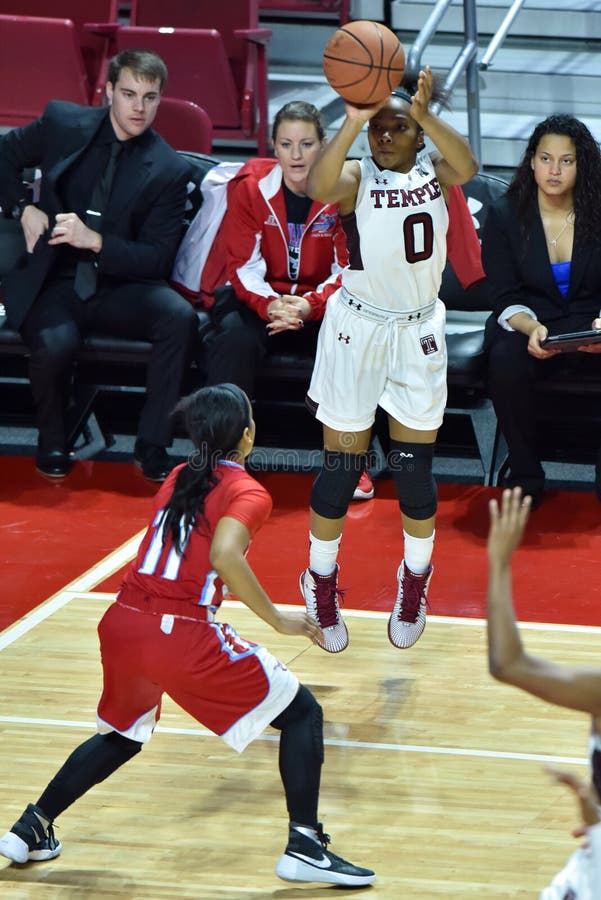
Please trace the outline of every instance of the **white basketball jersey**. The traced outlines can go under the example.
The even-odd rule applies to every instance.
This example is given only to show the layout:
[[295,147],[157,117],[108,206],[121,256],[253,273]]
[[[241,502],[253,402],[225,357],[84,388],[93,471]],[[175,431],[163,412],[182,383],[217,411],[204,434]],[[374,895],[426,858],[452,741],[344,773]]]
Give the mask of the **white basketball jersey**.
[[415,166],[407,173],[380,170],[369,156],[360,160],[361,178],[354,213],[343,217],[351,264],[343,273],[343,284],[351,294],[377,307],[396,310],[412,310],[427,305],[437,298],[446,258],[447,207],[429,155],[423,151],[417,158]]

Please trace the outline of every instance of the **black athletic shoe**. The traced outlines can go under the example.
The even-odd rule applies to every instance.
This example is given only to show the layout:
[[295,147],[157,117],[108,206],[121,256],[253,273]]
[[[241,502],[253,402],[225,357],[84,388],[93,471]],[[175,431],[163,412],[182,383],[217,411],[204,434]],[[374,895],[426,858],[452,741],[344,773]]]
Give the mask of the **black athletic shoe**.
[[288,844],[284,853],[280,858],[276,866],[276,873],[282,880],[300,882],[316,882],[341,885],[349,887],[361,887],[373,884],[377,875],[371,870],[356,866],[327,850],[327,846],[330,842],[330,837],[323,832],[321,825],[318,825],[317,840],[306,835],[295,827],[290,827]]
[[138,438],[135,444],[134,453],[134,460],[135,464],[141,471],[144,476],[149,480],[157,482],[161,482],[165,480],[176,463],[167,453],[164,447],[152,444],[140,438]]
[[68,454],[60,449],[44,450],[38,449],[36,453],[35,462],[36,468],[39,473],[47,477],[56,479],[63,478],[71,472],[72,464],[72,460]]
[[20,818],[13,826],[0,840],[0,853],[14,862],[22,864],[28,861],[43,861],[53,859],[60,854],[62,847],[60,842],[55,838],[53,826],[46,818],[40,809],[33,804],[29,804]]

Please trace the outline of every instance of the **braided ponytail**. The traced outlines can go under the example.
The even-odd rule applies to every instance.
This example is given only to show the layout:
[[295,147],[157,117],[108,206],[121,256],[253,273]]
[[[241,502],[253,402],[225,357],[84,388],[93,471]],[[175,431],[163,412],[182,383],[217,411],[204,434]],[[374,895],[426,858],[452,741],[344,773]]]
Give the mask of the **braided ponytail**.
[[196,449],[177,476],[172,494],[164,509],[162,523],[163,542],[170,534],[177,554],[182,555],[187,534],[200,518],[204,518],[204,508],[207,496],[217,483],[215,468],[220,459],[238,460],[237,448],[244,431],[251,423],[250,405],[245,393],[234,384],[221,384],[202,388],[179,402],[173,414],[183,420],[186,430]]

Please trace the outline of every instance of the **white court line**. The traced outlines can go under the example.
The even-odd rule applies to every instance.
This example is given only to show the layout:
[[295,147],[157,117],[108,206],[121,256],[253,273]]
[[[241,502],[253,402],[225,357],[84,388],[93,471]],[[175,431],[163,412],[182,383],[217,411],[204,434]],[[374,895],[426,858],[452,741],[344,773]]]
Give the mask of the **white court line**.
[[96,584],[101,582],[131,560],[137,551],[141,538],[146,531],[142,530],[137,534],[43,603],[38,606],[13,625],[0,633],[0,652],[71,601],[74,596],[87,592]]
[[[111,601],[115,595],[108,593],[91,591],[94,585],[104,580],[128,562],[134,557],[144,532],[141,531],[90,569],[4,631],[0,633],[0,651],[23,636],[55,612],[61,609],[74,599]],[[563,633],[601,634],[601,626],[594,626],[531,622],[519,622],[519,630],[552,631]],[[486,627],[486,620],[477,618],[428,615],[428,622],[432,624],[462,625],[469,627]],[[344,618],[388,619],[390,613],[377,611],[344,609]],[[221,608],[244,608],[244,604],[239,601],[225,600]],[[286,604],[286,609],[304,610],[304,606]]]
[[[95,591],[91,589],[127,563],[134,557],[144,531],[141,531],[102,560],[13,625],[0,634],[0,651],[10,645],[74,599],[113,601],[115,594]],[[587,765],[589,760],[583,758],[561,757],[543,755],[456,748],[354,741],[326,738],[324,742],[329,746],[385,751],[532,761],[543,763]],[[92,723],[61,720],[5,716],[0,716],[0,722],[8,724],[24,724],[96,730],[96,725]],[[520,629],[601,634],[601,627],[536,623],[520,623]],[[487,622],[482,619],[429,615],[428,620],[429,624],[458,625],[484,628]],[[156,732],[215,737],[211,731],[198,728],[171,728],[158,725]],[[389,614],[385,612],[347,609],[344,613],[346,618],[387,619]],[[240,601],[225,600],[222,608],[246,608]],[[264,741],[279,741],[279,735],[263,734],[256,739]],[[287,608],[304,610],[304,606],[291,606]]]
[[[588,758],[569,757],[501,751],[457,748],[453,747],[437,747],[429,745],[415,745],[327,738],[323,742],[328,746],[354,749],[456,756],[527,761],[541,763],[588,765]],[[68,720],[7,716],[0,715],[0,723],[20,725],[35,725],[64,728],[77,728],[96,731],[96,723]],[[216,738],[215,734],[207,729],[199,728],[185,728],[165,727],[158,725],[154,733],[163,733]],[[261,734],[256,741],[278,742],[280,738],[277,734]]]

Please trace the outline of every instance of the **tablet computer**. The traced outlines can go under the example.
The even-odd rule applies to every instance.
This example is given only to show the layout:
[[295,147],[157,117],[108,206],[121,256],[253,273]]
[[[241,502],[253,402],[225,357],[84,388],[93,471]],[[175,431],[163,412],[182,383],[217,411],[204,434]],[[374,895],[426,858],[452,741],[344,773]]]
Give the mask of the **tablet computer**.
[[586,330],[586,331],[566,333],[551,336],[541,343],[541,347],[548,350],[557,349],[564,351],[576,351],[578,347],[601,342],[601,330]]

